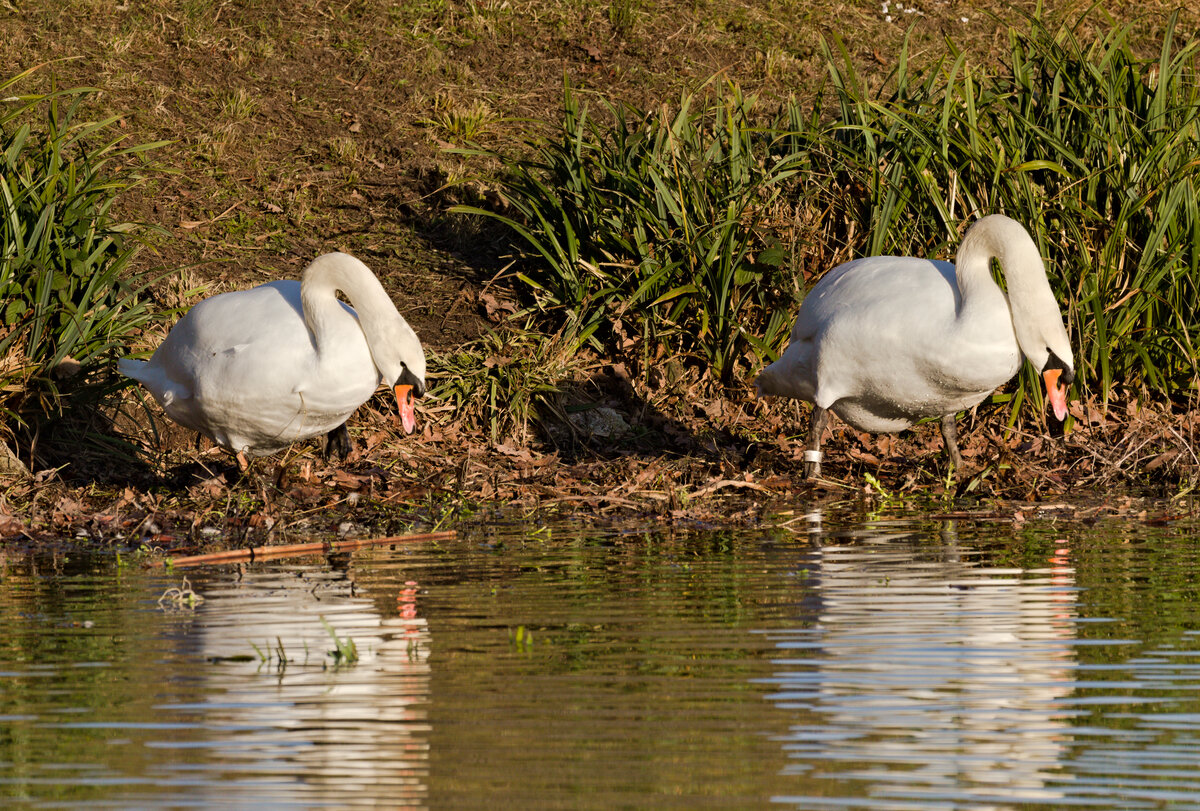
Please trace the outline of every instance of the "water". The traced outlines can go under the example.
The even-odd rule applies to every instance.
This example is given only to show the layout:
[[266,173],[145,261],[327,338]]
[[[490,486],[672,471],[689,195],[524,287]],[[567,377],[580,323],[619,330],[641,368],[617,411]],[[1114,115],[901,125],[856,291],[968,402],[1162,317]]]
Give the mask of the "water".
[[[852,522],[827,516],[822,523],[794,522],[795,530],[707,530],[563,524],[464,526],[454,542],[362,551],[334,561],[317,558],[167,572],[72,556],[0,559],[0,794],[8,807],[97,808],[712,808],[851,809],[1200,808],[1200,552],[1194,524],[1007,524],[902,519]],[[186,575],[202,601],[194,605],[158,601]],[[335,638],[357,646],[357,663],[337,664]]]

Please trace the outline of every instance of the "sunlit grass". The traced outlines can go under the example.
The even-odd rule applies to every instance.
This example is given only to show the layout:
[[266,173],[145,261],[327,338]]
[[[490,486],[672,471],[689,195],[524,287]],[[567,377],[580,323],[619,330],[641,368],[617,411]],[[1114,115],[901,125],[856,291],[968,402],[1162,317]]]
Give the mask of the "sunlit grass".
[[258,101],[251,92],[243,88],[236,88],[223,96],[221,103],[221,115],[227,120],[237,122],[244,121],[254,114],[258,107]]
[[432,401],[453,405],[456,416],[466,424],[475,426],[494,443],[511,437],[526,443],[532,433],[550,422],[566,422],[561,402],[564,385],[582,366],[570,342],[559,336],[545,338],[531,331],[492,332],[449,353],[428,353],[429,373],[434,382],[430,393]]
[[499,119],[495,113],[485,102],[477,99],[465,104],[456,101],[446,94],[438,94],[431,102],[428,117],[419,122],[432,129],[437,137],[449,143],[462,146],[476,142],[486,133],[496,125]]

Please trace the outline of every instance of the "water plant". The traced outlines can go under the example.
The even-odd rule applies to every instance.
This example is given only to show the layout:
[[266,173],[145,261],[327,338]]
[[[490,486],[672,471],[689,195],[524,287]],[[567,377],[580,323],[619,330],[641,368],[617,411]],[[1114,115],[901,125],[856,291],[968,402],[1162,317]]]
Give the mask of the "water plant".
[[158,599],[157,603],[159,607],[164,609],[168,606],[176,608],[194,608],[205,599],[193,589],[186,575],[179,587],[168,587]]
[[523,625],[519,625],[514,629],[509,630],[510,645],[515,652],[528,654],[532,652],[534,641],[532,631]]
[[355,642],[350,637],[340,638],[335,629],[324,617],[320,617],[321,623],[330,636],[334,644],[334,649],[326,653],[333,658],[334,667],[350,666],[358,662],[359,656]]
[[[280,673],[286,670],[287,666],[291,661],[287,654],[281,638],[276,635],[275,644],[267,643],[265,651],[252,641],[249,642],[258,657],[260,666],[271,665]],[[230,657],[234,661],[247,661],[250,657]]]

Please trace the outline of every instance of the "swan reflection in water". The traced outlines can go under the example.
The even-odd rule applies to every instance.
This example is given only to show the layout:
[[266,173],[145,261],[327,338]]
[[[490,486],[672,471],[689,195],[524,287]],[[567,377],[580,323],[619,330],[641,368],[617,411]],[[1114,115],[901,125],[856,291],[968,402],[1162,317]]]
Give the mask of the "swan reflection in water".
[[[784,743],[792,764],[787,771],[801,779],[803,796],[775,798],[805,808],[918,806],[929,801],[973,808],[1011,807],[1007,803],[1046,802],[1065,796],[1057,769],[1072,738],[1062,699],[1073,691],[1076,660],[1072,646],[1075,633],[1074,573],[1062,548],[1039,570],[984,568],[965,561],[951,526],[936,537],[874,530],[838,538],[815,549],[811,574],[814,598],[812,626],[772,636],[781,652],[771,700],[797,717]],[[871,797],[867,802],[828,800],[831,780],[841,781],[847,795]]]
[[[197,669],[195,677],[206,683],[191,693],[198,703],[174,707],[201,712],[210,731],[203,762],[188,768],[223,773],[219,781],[205,780],[203,786],[219,786],[221,802],[315,803],[348,806],[386,802],[387,807],[425,807],[427,793],[429,733],[427,710],[430,689],[429,628],[417,614],[417,584],[404,584],[387,596],[360,593],[347,573],[321,567],[248,570],[196,585],[203,595],[184,643],[211,663]],[[338,666],[329,652],[337,647],[329,629],[342,641],[352,640],[359,656],[356,664]]]

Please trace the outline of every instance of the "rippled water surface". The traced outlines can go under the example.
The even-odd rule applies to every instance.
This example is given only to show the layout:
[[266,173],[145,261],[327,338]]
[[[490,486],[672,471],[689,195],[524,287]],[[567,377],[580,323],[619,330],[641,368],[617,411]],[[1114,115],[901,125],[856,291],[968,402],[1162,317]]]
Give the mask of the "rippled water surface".
[[[900,520],[853,522],[826,517],[823,523],[796,522],[799,531],[500,524],[463,526],[455,541],[245,566],[214,566],[185,572],[202,601],[192,606],[158,599],[185,574],[118,565],[110,559],[8,557],[0,567],[0,797],[30,807],[270,807],[859,809],[1200,808],[1200,546],[1192,523],[1067,525]],[[335,662],[336,639],[357,649],[357,663]]]

